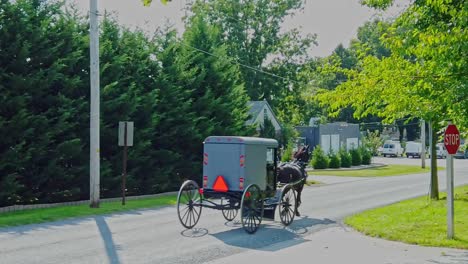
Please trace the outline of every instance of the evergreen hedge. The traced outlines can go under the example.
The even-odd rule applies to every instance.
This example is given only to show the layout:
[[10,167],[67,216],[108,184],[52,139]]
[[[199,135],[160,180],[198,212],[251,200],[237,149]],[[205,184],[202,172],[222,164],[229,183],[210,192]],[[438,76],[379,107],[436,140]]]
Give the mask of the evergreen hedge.
[[344,149],[340,149],[339,154],[341,162],[341,167],[347,168],[351,167],[352,161],[350,153],[348,152]]
[[314,169],[324,169],[328,168],[329,164],[329,159],[320,146],[316,146],[314,150],[313,149],[311,164]]
[[[181,45],[174,31],[167,31],[150,40],[144,32],[125,29],[105,15],[101,25],[101,101],[100,152],[101,162],[101,197],[116,197],[120,195],[122,164],[122,148],[117,146],[118,121],[135,121],[134,145],[129,148],[127,185],[128,195],[150,194],[178,189],[184,178],[200,181],[202,168],[203,139],[210,135],[253,135],[254,131],[245,125],[248,115],[247,96],[239,67],[228,55],[225,46],[220,44],[221,32],[202,19],[192,19],[183,36],[185,45]],[[16,204],[63,202],[89,198],[89,106],[90,99],[89,82],[89,25],[86,19],[64,10],[63,1],[22,0],[18,1],[1,1],[0,30],[0,133],[3,137],[0,143],[0,207]],[[207,56],[187,46],[199,47],[217,56]]]
[[354,166],[358,166],[362,164],[362,160],[361,151],[360,153],[359,149],[351,149],[349,152],[351,156],[351,164]]
[[370,165],[371,163],[372,156],[372,152],[364,147],[362,147],[361,146],[360,151],[362,158],[362,164],[365,165]]
[[336,154],[332,152],[330,152],[329,157],[330,162],[329,163],[329,168],[340,168],[341,164],[341,161],[339,155],[340,154]]

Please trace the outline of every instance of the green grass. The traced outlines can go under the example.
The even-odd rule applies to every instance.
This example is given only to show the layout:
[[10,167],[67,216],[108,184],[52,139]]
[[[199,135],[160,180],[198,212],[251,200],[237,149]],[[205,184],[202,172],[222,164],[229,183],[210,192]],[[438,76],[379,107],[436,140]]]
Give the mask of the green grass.
[[[386,165],[388,166],[381,167],[364,169],[354,170],[315,170],[307,172],[310,175],[319,175],[342,176],[367,177],[393,176],[398,175],[423,173],[431,171],[429,167],[423,169],[419,166],[415,165]],[[443,170],[444,168],[438,166],[438,170]]]
[[438,201],[431,201],[427,196],[405,201],[381,208],[371,210],[346,218],[344,222],[357,230],[367,235],[413,244],[417,244],[427,246],[448,247],[468,249],[468,186],[464,186],[455,189],[454,204],[454,229],[455,239],[451,240],[447,239],[447,222],[446,201],[445,197]]
[[176,204],[176,195],[163,195],[165,196],[136,200],[127,200],[125,206],[121,206],[121,201],[115,202],[104,202],[100,204],[100,208],[90,208],[88,204],[72,206],[63,206],[50,208],[25,210],[5,213],[0,213],[0,227],[8,227],[29,224],[33,224],[61,220],[71,218],[107,214],[131,210],[134,209],[150,208]]
[[321,184],[321,182],[313,180],[307,180],[305,183],[305,185],[310,186],[318,184]]

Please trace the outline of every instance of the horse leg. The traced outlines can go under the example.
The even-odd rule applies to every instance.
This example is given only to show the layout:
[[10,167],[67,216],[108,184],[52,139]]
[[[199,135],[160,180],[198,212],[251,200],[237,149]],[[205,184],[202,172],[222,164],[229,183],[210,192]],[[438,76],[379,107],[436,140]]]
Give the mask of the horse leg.
[[297,204],[295,212],[296,216],[300,216],[300,214],[298,210],[298,209],[301,204],[301,195],[304,185],[302,182],[300,185],[295,188],[297,195]]

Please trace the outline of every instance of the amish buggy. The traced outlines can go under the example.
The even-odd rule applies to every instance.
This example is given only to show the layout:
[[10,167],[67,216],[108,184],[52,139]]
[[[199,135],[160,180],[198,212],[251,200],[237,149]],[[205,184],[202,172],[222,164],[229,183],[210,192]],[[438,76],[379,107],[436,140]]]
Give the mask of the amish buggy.
[[292,223],[295,216],[299,215],[298,208],[300,201],[300,195],[307,176],[304,163],[309,158],[308,148],[303,148],[295,154],[295,161],[291,163],[278,165],[277,155],[278,143],[275,139],[248,137],[226,136],[209,136],[204,142],[202,189],[194,180],[187,180],[182,184],[177,197],[177,212],[180,223],[187,229],[193,228],[199,221],[203,207],[220,210],[227,221],[233,221],[240,211],[240,218],[242,226],[247,233],[252,234],[256,232],[264,217],[273,219],[277,207],[280,220],[286,226]]

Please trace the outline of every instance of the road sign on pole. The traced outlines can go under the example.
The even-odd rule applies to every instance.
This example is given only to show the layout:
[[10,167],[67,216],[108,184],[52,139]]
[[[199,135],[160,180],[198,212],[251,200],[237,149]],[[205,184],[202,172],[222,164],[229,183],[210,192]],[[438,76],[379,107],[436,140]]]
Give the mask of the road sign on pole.
[[126,191],[126,187],[127,165],[127,156],[128,148],[129,146],[133,146],[133,139],[134,123],[125,121],[123,122],[119,122],[119,126],[118,141],[119,146],[124,146],[123,157],[123,164],[122,183],[121,188],[122,186],[122,205],[126,205],[126,194],[125,196]]
[[446,169],[447,177],[447,236],[450,240],[454,238],[454,210],[453,191],[454,187],[453,180],[453,173],[454,169],[453,162],[453,156],[457,151],[459,147],[460,143],[460,136],[457,127],[449,122],[444,135],[444,144],[446,148],[448,153],[446,159],[446,163],[447,171]]
[[448,154],[452,154],[450,155],[456,154],[457,151],[460,145],[460,135],[458,130],[456,126],[452,124],[449,124],[446,129],[444,136],[444,144],[447,150]]

